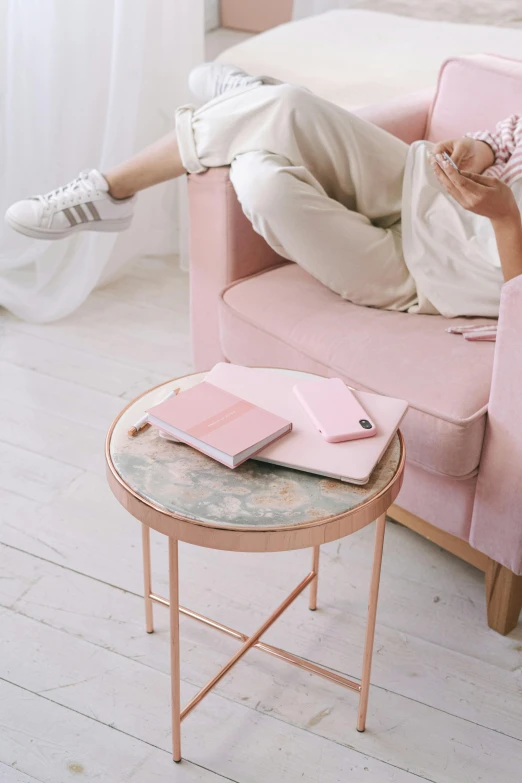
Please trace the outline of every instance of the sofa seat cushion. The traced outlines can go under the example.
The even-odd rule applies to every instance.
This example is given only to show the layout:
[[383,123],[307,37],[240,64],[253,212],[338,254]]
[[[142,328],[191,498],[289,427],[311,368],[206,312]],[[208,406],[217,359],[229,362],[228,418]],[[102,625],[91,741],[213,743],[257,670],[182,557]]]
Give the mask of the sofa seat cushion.
[[492,371],[494,343],[471,342],[445,331],[447,326],[462,323],[488,323],[487,319],[445,319],[439,316],[417,315],[380,310],[353,305],[332,292],[295,264],[286,264],[232,284],[223,292],[220,304],[220,326],[223,351],[228,360],[237,363],[286,367],[342,377],[352,387],[406,399],[410,406],[402,427],[407,446],[408,459],[431,471],[454,477],[469,477],[476,469],[480,459]]
[[380,102],[435,85],[441,64],[449,57],[484,52],[518,58],[522,49],[522,30],[483,25],[459,24],[358,9],[338,9],[282,25],[250,38],[222,52],[217,59],[240,67],[253,75],[266,74],[288,82],[305,86],[317,94],[349,110]]

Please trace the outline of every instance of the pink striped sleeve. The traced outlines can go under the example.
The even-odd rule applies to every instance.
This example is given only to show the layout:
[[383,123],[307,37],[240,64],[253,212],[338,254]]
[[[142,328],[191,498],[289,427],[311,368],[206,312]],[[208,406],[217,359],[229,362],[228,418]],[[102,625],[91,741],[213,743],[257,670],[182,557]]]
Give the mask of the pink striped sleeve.
[[488,143],[495,155],[495,159],[494,166],[506,164],[516,148],[522,141],[522,115],[513,115],[497,123],[495,131],[484,131],[466,134],[469,137]]

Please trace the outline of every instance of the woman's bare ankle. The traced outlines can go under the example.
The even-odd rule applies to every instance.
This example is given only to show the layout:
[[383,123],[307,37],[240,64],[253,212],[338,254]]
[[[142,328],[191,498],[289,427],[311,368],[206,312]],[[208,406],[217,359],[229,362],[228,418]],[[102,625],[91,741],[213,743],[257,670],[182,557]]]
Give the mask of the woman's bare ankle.
[[120,200],[128,198],[134,195],[134,191],[130,190],[129,187],[110,174],[105,174],[104,176],[108,184],[109,188],[109,195],[115,199]]

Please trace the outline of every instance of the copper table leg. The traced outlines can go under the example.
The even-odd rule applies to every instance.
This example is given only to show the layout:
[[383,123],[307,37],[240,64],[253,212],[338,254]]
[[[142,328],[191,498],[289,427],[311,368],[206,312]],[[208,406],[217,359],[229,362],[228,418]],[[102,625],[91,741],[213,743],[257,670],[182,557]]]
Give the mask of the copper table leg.
[[144,593],[145,609],[146,629],[147,633],[152,633],[154,629],[153,626],[153,603],[150,597],[152,591],[151,580],[151,563],[150,540],[150,529],[146,524],[142,523],[142,539],[143,561]]
[[[367,711],[378,597],[386,518],[384,514],[377,519],[374,554],[369,595],[367,624],[361,684],[308,660],[261,641],[261,637],[303,591],[306,587],[310,586],[309,609],[316,610],[320,547],[313,546],[312,570],[284,600],[255,633],[249,636],[181,606],[179,600],[178,541],[169,537],[169,600],[151,591],[150,532],[148,526],[142,525],[146,625],[148,633],[153,630],[152,609],[154,602],[170,608],[171,694],[172,714],[173,759],[177,762],[181,761],[181,722],[250,648],[255,648],[356,692],[360,694],[357,727],[357,731],[364,731]],[[181,710],[180,695],[180,662],[179,623],[180,613],[242,641],[241,647],[213,678]]]
[[173,756],[175,762],[181,761],[181,723],[180,690],[180,659],[179,636],[179,586],[178,563],[178,540],[169,537],[169,574],[170,596],[170,636],[171,670],[171,693]]
[[369,691],[373,649],[378,597],[384,540],[386,517],[384,513],[377,520],[376,526],[374,555],[369,596],[367,623],[361,683],[361,689],[357,725],[357,730],[363,732],[365,728]]
[[318,546],[313,547],[312,572],[316,574],[312,583],[311,584],[310,591],[309,610],[315,611],[317,607],[318,578],[319,567],[319,563],[320,547]]

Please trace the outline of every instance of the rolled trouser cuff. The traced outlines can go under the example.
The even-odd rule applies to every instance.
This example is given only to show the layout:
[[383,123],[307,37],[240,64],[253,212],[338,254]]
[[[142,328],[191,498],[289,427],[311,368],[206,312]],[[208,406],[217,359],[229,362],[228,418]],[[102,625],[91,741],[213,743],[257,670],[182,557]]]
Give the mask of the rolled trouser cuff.
[[181,160],[187,172],[193,174],[205,172],[208,169],[199,161],[195,142],[192,122],[195,109],[193,105],[188,104],[180,107],[176,111],[176,133]]

